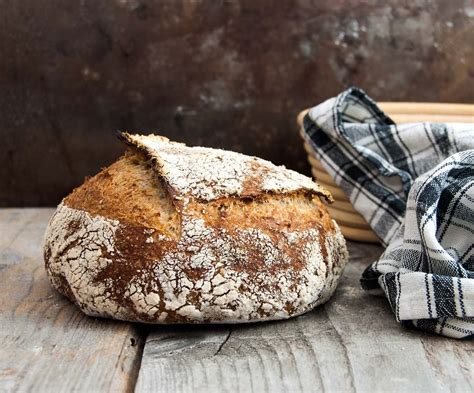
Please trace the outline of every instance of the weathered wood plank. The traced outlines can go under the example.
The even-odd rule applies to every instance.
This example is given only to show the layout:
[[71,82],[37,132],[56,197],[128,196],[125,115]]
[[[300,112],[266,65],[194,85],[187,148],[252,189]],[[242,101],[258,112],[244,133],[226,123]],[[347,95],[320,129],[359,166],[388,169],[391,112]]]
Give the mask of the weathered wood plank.
[[0,259],[2,264],[13,264],[22,260],[22,256],[29,258],[39,255],[37,251],[41,250],[42,241],[45,228],[54,210],[50,208],[9,208],[7,209],[0,209]]
[[332,302],[328,303],[325,308],[330,322],[338,332],[342,344],[346,351],[351,367],[356,391],[365,392],[406,392],[410,391],[425,392],[439,392],[446,391],[447,386],[440,384],[427,359],[420,338],[426,336],[416,331],[408,331],[397,324],[385,298],[374,297],[363,292],[358,285],[361,272],[375,256],[372,247],[353,244],[351,248],[352,254],[352,260],[345,273],[345,279],[336,294]]
[[[355,333],[349,326],[354,326],[354,320],[347,320],[339,325],[348,339],[352,338],[353,344],[357,348],[356,340],[373,339],[372,345],[377,347],[376,356],[383,358],[387,370],[393,369],[392,373],[386,373],[375,379],[392,381],[402,388],[398,391],[410,391],[431,392],[442,391],[461,392],[474,391],[474,348],[472,340],[456,340],[412,330],[404,329],[389,318],[390,312],[385,318],[385,311],[390,310],[384,297],[376,298],[364,293],[360,293],[344,304],[349,308],[365,309],[360,314],[367,315],[364,326],[372,326],[365,333],[362,329]],[[353,271],[346,274],[359,276],[366,265],[363,261],[363,255],[367,252],[365,246],[353,248],[354,262],[350,267]],[[343,303],[337,301],[329,305],[329,316],[333,311],[336,315],[339,311],[331,308],[333,304]],[[388,391],[384,384],[380,384],[380,390],[371,383],[371,389]],[[336,316],[335,321],[344,321],[340,316]],[[372,374],[377,377],[377,370],[371,369]],[[390,363],[397,363],[397,366],[390,367]],[[360,390],[364,391],[363,383]],[[420,373],[420,369],[427,372]],[[432,371],[430,382],[430,374],[429,370]],[[359,338],[362,333],[364,338]],[[385,354],[390,353],[390,358]]]
[[288,321],[235,326],[221,326],[153,327],[146,341],[136,392],[217,392],[228,391],[281,392],[288,391],[363,392],[411,392],[472,391],[472,342],[461,342],[407,330],[396,323],[385,298],[372,297],[362,292],[358,282],[362,270],[381,253],[379,246],[350,243],[351,260],[335,296],[328,304],[300,317]]
[[[157,391],[317,391],[336,392],[414,391],[427,392],[450,391],[457,392],[472,391],[474,370],[472,341],[458,341],[407,330],[396,324],[385,299],[368,296],[359,289],[358,280],[362,269],[380,253],[380,247],[351,243],[352,260],[334,297],[327,305],[298,318],[281,322],[234,326],[150,327],[137,386],[138,392]],[[3,290],[0,307],[0,391],[120,391],[133,389],[140,362],[143,328],[129,324],[86,317],[66,300],[52,291],[44,273],[41,251],[41,239],[52,209],[0,209],[0,282]]]
[[40,246],[44,230],[53,209],[0,209],[1,246],[0,251],[2,267],[0,274],[2,293],[0,300],[0,391],[55,391],[125,391],[133,389],[141,355],[142,340],[137,328],[131,324],[90,318],[81,313],[75,306],[52,290],[46,278]]
[[429,363],[436,375],[437,380],[443,381],[443,386],[449,386],[450,392],[474,392],[474,346],[472,340],[458,341],[452,340],[448,340],[442,337],[434,337],[430,336],[421,338],[425,355]]

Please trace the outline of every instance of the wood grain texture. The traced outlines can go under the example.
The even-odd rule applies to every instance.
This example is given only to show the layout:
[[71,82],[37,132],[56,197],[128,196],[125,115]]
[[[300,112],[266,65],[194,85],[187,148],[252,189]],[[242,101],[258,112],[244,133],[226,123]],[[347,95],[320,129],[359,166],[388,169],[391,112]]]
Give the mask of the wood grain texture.
[[0,300],[0,391],[62,392],[132,391],[136,385],[136,392],[275,392],[292,391],[349,392],[465,392],[474,390],[474,351],[472,341],[458,341],[405,329],[396,323],[385,298],[368,296],[359,288],[358,281],[362,270],[381,253],[379,246],[350,242],[351,261],[335,294],[329,303],[305,315],[287,321],[244,325],[180,326],[142,326],[87,317],[74,306],[51,289],[44,272],[41,250],[41,239],[52,209],[0,209],[0,281],[3,292]]
[[385,298],[367,295],[360,289],[358,281],[362,270],[381,253],[380,246],[359,243],[350,243],[351,261],[331,302],[303,316],[282,322],[229,326],[152,327],[146,342],[136,392],[234,392],[272,392],[305,391],[336,392],[413,392],[473,391],[472,341],[457,341],[405,329],[396,323]]
[[87,317],[72,304],[51,289],[44,270],[41,248],[42,237],[48,220],[52,213],[53,209],[0,209],[1,266],[0,275],[2,294],[0,301],[0,391],[33,391],[37,392],[50,391],[125,391],[133,389],[141,355],[141,339],[136,327],[130,324]]

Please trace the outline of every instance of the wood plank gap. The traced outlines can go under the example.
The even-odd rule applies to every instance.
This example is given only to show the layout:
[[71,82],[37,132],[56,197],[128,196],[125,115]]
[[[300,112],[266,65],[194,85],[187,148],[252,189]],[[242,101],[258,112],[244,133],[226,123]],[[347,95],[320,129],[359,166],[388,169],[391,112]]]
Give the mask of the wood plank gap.
[[[130,373],[130,377],[125,387],[125,393],[133,393],[135,390],[141,365],[143,358],[143,354],[146,340],[150,332],[150,326],[142,324],[135,324],[134,326],[136,334],[136,338],[130,338],[131,346],[136,348],[135,356],[131,362]],[[125,343],[121,350],[126,347]]]
[[222,343],[219,346],[216,352],[215,352],[214,356],[217,356],[224,346],[228,341],[230,337],[232,332],[232,328],[230,328],[228,333],[226,337]]

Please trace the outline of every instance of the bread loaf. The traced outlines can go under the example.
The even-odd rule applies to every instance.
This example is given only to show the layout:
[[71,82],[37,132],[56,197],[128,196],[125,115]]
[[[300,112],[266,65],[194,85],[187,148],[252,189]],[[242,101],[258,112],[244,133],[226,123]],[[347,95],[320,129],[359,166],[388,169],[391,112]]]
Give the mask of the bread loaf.
[[44,256],[48,277],[53,287],[79,306],[87,315],[150,323],[231,323],[283,319],[301,314],[326,301],[334,291],[348,257],[344,239],[336,223],[330,217],[319,197],[331,200],[330,194],[307,177],[257,158],[233,152],[174,143],[163,137],[132,135],[124,133],[122,137],[129,147],[124,156],[76,189],[61,202],[49,223],[44,239]]

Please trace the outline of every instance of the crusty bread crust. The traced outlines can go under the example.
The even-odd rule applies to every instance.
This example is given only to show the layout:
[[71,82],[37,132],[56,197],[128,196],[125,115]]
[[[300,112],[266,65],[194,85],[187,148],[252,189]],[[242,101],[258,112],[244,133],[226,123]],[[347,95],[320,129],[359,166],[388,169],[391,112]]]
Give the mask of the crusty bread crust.
[[174,239],[178,239],[180,222],[178,213],[162,181],[154,170],[152,162],[138,152],[129,149],[124,156],[92,178],[88,179],[63,200],[65,205],[88,212],[94,216],[100,215],[104,217],[118,220],[124,223],[155,229],[164,235]]
[[193,148],[170,142],[164,138],[124,135],[132,148],[119,160],[86,182],[63,200],[51,220],[45,235],[44,253],[47,272],[53,287],[77,304],[86,314],[147,323],[244,322],[287,318],[303,313],[326,301],[333,293],[348,257],[345,242],[336,224],[329,216],[319,197],[331,198],[325,191],[305,177],[262,160],[235,153],[203,148]]

